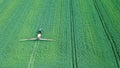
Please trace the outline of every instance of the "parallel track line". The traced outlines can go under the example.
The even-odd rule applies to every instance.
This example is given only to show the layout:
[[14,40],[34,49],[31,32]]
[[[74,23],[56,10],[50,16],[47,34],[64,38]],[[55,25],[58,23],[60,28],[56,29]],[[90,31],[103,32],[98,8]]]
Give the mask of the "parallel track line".
[[39,45],[38,46],[38,41],[37,42],[36,41],[31,55],[30,58],[28,65],[28,68],[33,68],[34,62],[35,61],[36,51]]
[[75,33],[74,29],[75,31],[74,27],[75,25],[73,15],[73,0],[70,0],[69,6],[70,8],[70,20],[71,34],[71,41],[72,55],[72,60],[73,68],[78,68],[77,58],[76,49],[75,38],[74,32]]
[[98,14],[102,25],[106,35],[111,45],[114,55],[117,65],[118,68],[120,68],[119,63],[119,61],[117,57],[119,56],[116,49],[116,42],[115,44],[114,40],[111,35],[105,23],[104,24],[104,20],[99,8],[98,5],[95,0],[93,0],[95,8],[96,8]]

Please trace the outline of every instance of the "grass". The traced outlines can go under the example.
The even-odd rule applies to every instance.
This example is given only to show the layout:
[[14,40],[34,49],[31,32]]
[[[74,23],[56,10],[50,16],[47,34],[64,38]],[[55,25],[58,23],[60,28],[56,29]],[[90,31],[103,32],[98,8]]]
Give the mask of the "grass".
[[[119,5],[120,7],[120,1],[118,0],[103,0],[99,1],[97,0],[75,0],[77,1],[71,0],[31,0],[27,1],[23,0],[15,0],[11,1],[5,0],[0,0],[0,68],[119,68],[120,66],[120,49],[119,45],[120,39],[119,40],[120,34],[119,28],[120,29],[119,23],[120,19],[120,10]],[[42,41],[27,41],[21,42],[18,40],[25,38],[31,38],[36,36],[36,31],[41,27],[43,30],[43,37],[46,38],[50,38],[56,40],[52,42]]]

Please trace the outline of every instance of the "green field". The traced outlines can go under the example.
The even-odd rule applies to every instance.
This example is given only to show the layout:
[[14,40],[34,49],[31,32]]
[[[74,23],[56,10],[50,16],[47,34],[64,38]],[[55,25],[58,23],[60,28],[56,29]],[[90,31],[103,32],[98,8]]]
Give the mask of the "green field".
[[[0,68],[120,68],[120,0],[0,0]],[[39,28],[42,28],[43,32],[43,33],[42,37],[47,38],[54,39],[54,41],[19,41],[20,39],[36,37],[36,33]]]

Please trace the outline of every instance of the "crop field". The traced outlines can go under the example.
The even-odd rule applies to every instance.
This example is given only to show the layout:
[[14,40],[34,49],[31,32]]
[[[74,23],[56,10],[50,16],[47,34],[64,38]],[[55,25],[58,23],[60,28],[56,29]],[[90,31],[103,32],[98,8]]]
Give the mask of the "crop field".
[[[0,68],[120,68],[120,0],[0,0]],[[53,41],[19,41],[22,39],[28,38],[32,38],[36,37],[37,32],[39,28],[42,28],[42,37],[44,38],[53,39]]]

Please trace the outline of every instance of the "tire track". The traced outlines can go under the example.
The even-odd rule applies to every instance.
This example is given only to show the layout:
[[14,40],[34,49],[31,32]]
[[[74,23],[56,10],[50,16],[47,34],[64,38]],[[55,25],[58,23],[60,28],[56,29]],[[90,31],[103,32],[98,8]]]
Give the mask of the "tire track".
[[98,14],[102,25],[106,35],[111,45],[112,50],[114,54],[115,59],[117,64],[117,67],[120,68],[119,64],[119,60],[118,59],[120,59],[120,58],[118,58],[119,56],[119,55],[116,49],[116,44],[113,38],[112,39],[112,35],[111,35],[109,30],[105,23],[104,19],[101,13],[97,3],[96,4],[96,0],[93,0],[95,8]]
[[37,52],[36,52],[38,48],[39,44],[38,41],[36,42],[35,43],[31,56],[30,54],[30,59],[28,63],[28,68],[34,68],[34,63],[36,55]]
[[72,62],[73,68],[78,68],[77,58],[76,49],[75,37],[75,33],[74,35],[75,32],[74,30],[75,30],[74,28],[75,24],[74,19],[73,15],[74,17],[73,11],[74,13],[73,8],[73,0],[70,0],[69,6],[70,8],[70,20],[71,34],[71,42],[72,56]]

